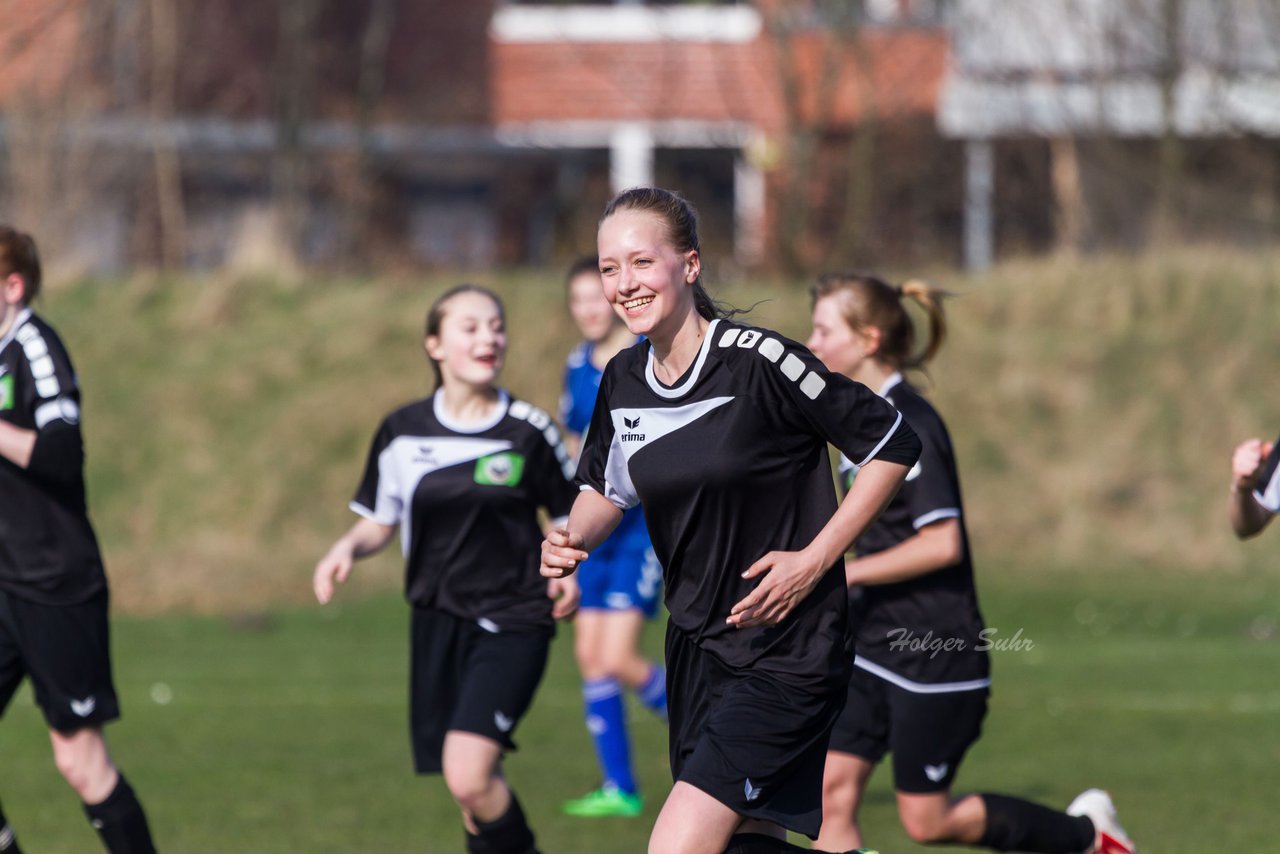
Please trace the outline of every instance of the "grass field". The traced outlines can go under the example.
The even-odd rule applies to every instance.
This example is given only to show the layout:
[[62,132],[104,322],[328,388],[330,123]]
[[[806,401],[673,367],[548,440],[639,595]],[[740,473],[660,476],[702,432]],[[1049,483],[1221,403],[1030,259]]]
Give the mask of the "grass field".
[[[1020,793],[1060,806],[1088,785],[1110,787],[1127,824],[1146,852],[1274,851],[1274,794],[1280,790],[1280,690],[1273,681],[1280,649],[1275,576],[1248,575],[1222,579],[1152,576],[1135,567],[1070,572],[1000,567],[982,577],[986,617],[997,638],[1030,639],[1033,648],[994,652],[996,689],[984,739],[964,763],[959,788]],[[405,721],[407,609],[397,597],[370,592],[358,579],[336,606],[240,616],[120,618],[114,640],[125,718],[109,732],[116,753],[146,801],[160,845],[174,852],[461,851],[457,818],[439,778],[417,779],[410,771]],[[633,705],[638,771],[650,797],[644,817],[636,820],[581,820],[559,815],[558,803],[594,785],[594,764],[581,721],[568,632],[562,632],[536,704],[517,735],[522,747],[507,767],[547,852],[640,852],[668,783],[664,729]],[[32,852],[92,852],[96,843],[69,790],[53,770],[38,714],[24,689],[0,727],[4,807]],[[872,841],[885,853],[918,851],[898,829],[886,774],[875,780],[863,821]],[[656,653],[660,639],[656,627],[645,640]]]

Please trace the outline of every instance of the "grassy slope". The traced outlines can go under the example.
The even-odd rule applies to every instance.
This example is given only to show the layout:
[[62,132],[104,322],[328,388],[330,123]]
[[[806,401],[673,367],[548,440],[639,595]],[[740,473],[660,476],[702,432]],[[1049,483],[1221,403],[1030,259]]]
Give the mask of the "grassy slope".
[[[997,687],[984,738],[966,761],[958,784],[961,788],[1020,793],[1060,806],[1086,785],[1107,785],[1115,794],[1123,819],[1149,852],[1271,850],[1274,793],[1280,785],[1280,737],[1275,728],[1280,692],[1263,678],[1276,662],[1276,601],[1258,579],[1215,588],[1211,597],[1191,575],[1163,579],[1157,593],[1138,573],[1044,573],[1017,581],[1001,571],[985,583],[986,615],[1000,638],[1020,630],[1035,648],[995,653]],[[415,779],[410,771],[405,724],[405,607],[394,595],[347,599],[332,609],[287,610],[260,620],[185,617],[119,619],[115,640],[125,720],[111,729],[113,749],[146,799],[160,843],[169,851],[460,851],[458,823],[439,779]],[[593,786],[593,763],[581,718],[568,634],[564,633],[534,709],[517,735],[523,748],[507,765],[547,852],[641,851],[666,783],[665,730],[633,704],[639,775],[653,797],[642,820],[577,821],[558,815],[559,801]],[[31,849],[53,853],[94,850],[91,832],[81,819],[71,792],[54,773],[37,714],[25,689],[0,727],[4,807]],[[916,851],[897,827],[887,773],[876,777],[863,820],[873,842],[885,852]],[[165,683],[173,699],[163,706],[151,698],[156,683]],[[659,631],[650,630],[645,643],[655,654],[660,646]]]
[[[377,421],[390,407],[426,392],[428,379],[418,342],[422,315],[431,298],[456,278],[430,280],[320,281],[290,287],[260,282],[197,281],[82,284],[58,290],[41,308],[64,333],[83,377],[92,507],[122,608],[132,610],[251,611],[271,602],[305,599],[310,564],[352,517],[345,508]],[[1255,572],[1266,566],[1266,545],[1236,545],[1225,528],[1223,507],[1229,451],[1243,436],[1280,431],[1280,400],[1270,379],[1280,360],[1280,266],[1275,258],[1200,251],[1142,261],[1028,262],[1003,266],[986,278],[943,281],[963,295],[951,304],[952,337],[934,370],[932,395],[951,424],[959,452],[973,533],[982,557],[1045,564],[1141,565],[1144,569]],[[563,355],[573,341],[558,278],[511,274],[496,283],[509,300],[512,355],[504,380],[516,391],[548,409],[555,404]],[[755,285],[730,288],[723,294],[741,305],[768,298],[751,317],[801,340],[808,334],[804,288]],[[383,587],[395,586],[399,570],[392,558],[363,569]]]

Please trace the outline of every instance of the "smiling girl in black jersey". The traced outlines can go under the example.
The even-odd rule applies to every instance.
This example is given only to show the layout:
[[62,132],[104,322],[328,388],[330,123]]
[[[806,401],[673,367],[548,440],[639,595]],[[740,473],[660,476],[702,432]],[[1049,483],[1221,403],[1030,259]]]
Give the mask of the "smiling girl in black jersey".
[[394,411],[384,420],[373,441],[363,479],[351,507],[362,517],[317,564],[313,578],[315,594],[323,605],[349,574],[354,560],[380,551],[399,528],[406,561],[406,596],[413,607],[411,653],[411,729],[416,771],[441,774],[463,813],[468,850],[477,854],[528,854],[535,851],[533,834],[500,769],[503,752],[516,749],[512,736],[542,676],[555,620],[573,614],[579,592],[574,579],[545,580],[538,573],[539,506],[554,518],[566,515],[573,499],[572,464],[548,415],[495,386],[506,352],[505,318],[499,297],[486,289],[464,284],[441,295],[427,315],[425,347],[439,383],[435,394]]
[[[873,769],[891,751],[900,819],[909,836],[921,843],[962,843],[1006,851],[1125,854],[1135,849],[1118,824],[1108,794],[1094,788],[1084,793],[1063,813],[1011,796],[984,794],[953,799],[949,790],[963,756],[980,735],[990,684],[987,650],[991,643],[979,612],[955,459],[947,429],[935,409],[904,380],[902,371],[923,366],[939,350],[945,331],[940,291],[915,280],[896,288],[871,275],[835,272],[822,276],[814,289],[813,330],[807,345],[828,367],[879,391],[913,426],[924,446],[920,457],[891,503],[855,542],[858,558],[847,562],[846,577],[854,592],[855,658],[846,704],[833,732],[824,781],[824,822],[816,848],[840,852],[862,843],[856,814]],[[913,324],[902,303],[909,296],[923,308],[931,325],[928,343],[917,353]],[[841,467],[848,488],[855,489],[863,473],[847,458]]]
[[[599,225],[598,250],[605,293],[630,330],[648,340],[617,355],[606,368],[577,474],[582,489],[567,524],[549,535],[543,546],[543,574],[557,578],[572,572],[617,524],[623,509],[641,504],[664,577],[669,618],[666,649],[673,786],[652,832],[648,850],[663,854],[788,849],[783,827],[814,836],[820,826],[821,776],[829,731],[843,700],[847,669],[843,648],[847,614],[842,569],[842,554],[891,496],[919,453],[919,443],[896,411],[864,387],[827,371],[804,347],[779,335],[729,320],[703,291],[696,217],[686,201],[666,190],[642,188],[624,192],[610,202]],[[838,508],[827,453],[828,440],[862,464],[865,477]]]

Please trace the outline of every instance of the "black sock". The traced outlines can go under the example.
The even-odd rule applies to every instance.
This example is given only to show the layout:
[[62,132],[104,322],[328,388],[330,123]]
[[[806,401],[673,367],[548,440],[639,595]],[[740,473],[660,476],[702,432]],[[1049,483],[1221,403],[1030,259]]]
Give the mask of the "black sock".
[[[474,820],[478,833],[475,838],[468,834],[468,850],[476,854],[538,854],[535,844],[535,837],[528,825],[520,804],[512,791],[510,805],[506,813],[493,821],[485,822],[478,819]],[[478,848],[471,849],[472,838],[478,843]]]
[[1086,817],[1076,817],[1029,801],[1002,795],[985,793],[978,796],[984,800],[986,812],[986,825],[979,845],[999,851],[1037,852],[1041,854],[1081,854],[1093,845],[1095,833],[1092,821]]
[[2,809],[0,809],[0,854],[22,854],[20,847],[18,845],[16,837],[5,816]]
[[785,840],[758,833],[738,833],[733,835],[724,851],[724,854],[783,854],[783,852],[800,852],[808,850],[791,844]]
[[119,775],[117,784],[105,800],[97,804],[85,804],[84,809],[92,825],[98,832],[110,854],[154,854],[155,850],[143,809],[133,790],[123,775]]

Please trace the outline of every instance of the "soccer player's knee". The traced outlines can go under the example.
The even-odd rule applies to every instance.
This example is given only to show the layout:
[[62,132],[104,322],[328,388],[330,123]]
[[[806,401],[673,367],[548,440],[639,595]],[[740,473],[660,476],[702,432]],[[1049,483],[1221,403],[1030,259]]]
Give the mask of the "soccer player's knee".
[[451,795],[461,808],[472,814],[485,803],[492,793],[496,778],[479,768],[447,768],[444,776]]
[[931,813],[905,813],[900,813],[900,819],[904,830],[910,839],[919,844],[929,844],[947,841],[946,825],[943,819]]

